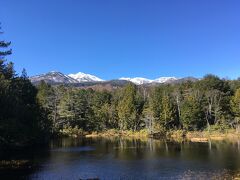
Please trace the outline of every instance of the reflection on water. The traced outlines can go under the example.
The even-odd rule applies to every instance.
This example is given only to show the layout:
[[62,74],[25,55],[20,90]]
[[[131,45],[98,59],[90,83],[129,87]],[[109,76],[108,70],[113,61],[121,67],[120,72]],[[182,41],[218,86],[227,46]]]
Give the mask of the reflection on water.
[[95,148],[88,146],[83,146],[81,147],[80,145],[79,147],[75,147],[65,148],[60,148],[52,149],[51,151],[66,152],[76,152],[87,151],[91,151],[95,150]]
[[147,140],[116,138],[97,138],[77,139],[65,138],[52,141],[48,148],[39,148],[15,152],[6,152],[2,151],[0,155],[1,160],[27,160],[31,163],[25,167],[9,168],[1,167],[0,172],[0,179],[18,178],[39,179],[82,179],[87,178],[114,179],[205,179],[228,179],[238,173],[240,169],[240,141],[231,142],[229,141],[209,142],[205,143],[177,142],[163,140],[145,139]]

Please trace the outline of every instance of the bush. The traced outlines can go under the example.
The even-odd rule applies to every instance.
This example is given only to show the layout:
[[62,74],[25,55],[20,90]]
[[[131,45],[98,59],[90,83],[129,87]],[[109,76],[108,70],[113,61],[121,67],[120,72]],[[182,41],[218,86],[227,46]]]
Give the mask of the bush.
[[70,136],[74,137],[83,136],[83,134],[84,134],[82,129],[77,126],[73,127],[72,127],[68,125],[64,125],[63,129],[61,130],[60,131],[61,134],[65,136]]

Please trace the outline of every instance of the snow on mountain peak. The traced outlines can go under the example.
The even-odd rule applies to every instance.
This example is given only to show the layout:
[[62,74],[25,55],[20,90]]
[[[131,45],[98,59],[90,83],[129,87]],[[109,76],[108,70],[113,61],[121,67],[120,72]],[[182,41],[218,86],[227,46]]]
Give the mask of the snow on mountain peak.
[[[73,74],[66,75],[60,72],[56,71],[51,71],[51,72],[44,74],[34,76],[29,79],[34,83],[37,83],[43,80],[46,82],[53,83],[74,83],[93,82],[97,82],[106,81],[93,75],[80,72]],[[140,77],[136,77],[132,78],[123,77],[118,80],[124,80],[129,81],[137,85],[147,84],[154,83],[170,83],[180,79],[173,77],[161,77],[153,80],[145,78]]]
[[140,77],[130,78],[123,77],[119,79],[122,80],[126,80],[134,83],[135,84],[139,85],[151,83],[164,83],[171,82],[177,80],[178,80],[178,78],[172,77],[161,77],[154,80],[152,80],[145,78]]
[[81,72],[79,72],[75,74],[69,74],[68,76],[78,81],[79,82],[92,82],[101,81],[105,81],[95,76],[90,74],[86,74]]
[[173,77],[162,77],[155,79],[154,82],[159,83],[164,83],[177,80],[179,78]]
[[77,83],[78,81],[60,72],[54,71],[50,71],[52,72],[47,73],[34,76],[30,78],[31,82],[35,83],[38,82],[42,81],[43,79],[45,82],[52,83]]
[[138,77],[132,78],[127,78],[123,77],[119,79],[121,80],[125,80],[133,82],[133,83],[138,85],[150,83],[152,82],[152,80],[145,78]]

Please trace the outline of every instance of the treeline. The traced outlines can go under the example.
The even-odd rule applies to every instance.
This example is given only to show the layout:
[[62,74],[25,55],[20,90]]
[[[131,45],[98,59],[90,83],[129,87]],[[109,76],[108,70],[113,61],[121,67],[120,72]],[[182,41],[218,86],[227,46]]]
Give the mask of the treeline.
[[131,83],[122,88],[116,90],[112,92],[106,91],[95,91],[91,89],[81,89],[72,87],[58,86],[50,86],[42,81],[38,87],[39,92],[37,96],[39,101],[42,106],[48,113],[48,117],[53,125],[52,132],[58,132],[65,128],[80,128],[85,131],[103,131],[109,129],[130,130],[134,131],[144,129],[148,129],[150,133],[162,130],[174,130],[181,129],[190,131],[193,130],[223,130],[229,128],[238,128],[240,117],[240,81],[236,80],[235,81],[223,80],[213,75],[206,75],[203,79],[196,82],[188,82],[177,84],[160,85],[156,87],[151,87],[137,86]]

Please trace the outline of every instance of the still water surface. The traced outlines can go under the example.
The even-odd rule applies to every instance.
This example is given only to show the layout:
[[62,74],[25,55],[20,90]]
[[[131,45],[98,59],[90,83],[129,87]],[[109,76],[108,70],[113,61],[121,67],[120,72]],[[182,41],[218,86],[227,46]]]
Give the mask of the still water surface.
[[240,141],[225,141],[201,143],[181,142],[176,142],[164,140],[158,140],[150,139],[142,140],[118,138],[109,139],[103,138],[98,138],[76,139],[66,138],[52,141],[48,148],[43,147],[19,152],[1,152],[0,156],[1,160],[13,159],[16,160],[27,160],[31,163],[26,167],[22,167],[11,169],[0,169],[0,179],[52,179],[85,179],[89,178],[110,179],[201,179],[229,179],[240,172]]

